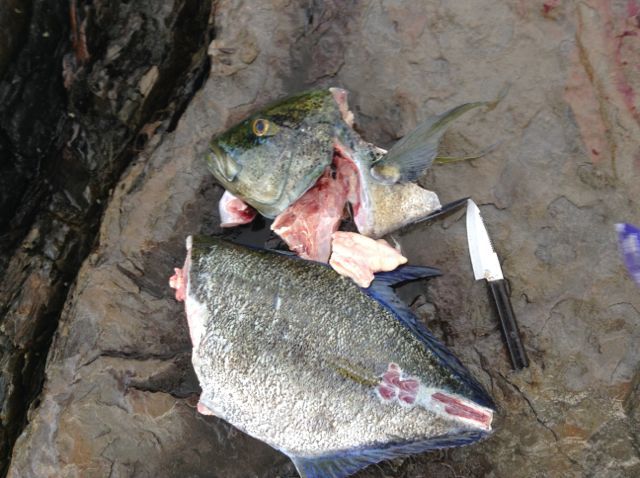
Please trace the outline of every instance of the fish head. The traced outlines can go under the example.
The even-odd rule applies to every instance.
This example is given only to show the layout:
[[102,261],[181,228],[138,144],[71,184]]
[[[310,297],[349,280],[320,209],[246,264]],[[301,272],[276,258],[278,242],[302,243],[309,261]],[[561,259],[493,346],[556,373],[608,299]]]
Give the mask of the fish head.
[[333,91],[328,89],[302,93],[273,104],[254,114],[211,140],[207,161],[209,169],[224,188],[255,208],[265,217],[276,217],[312,186],[332,162],[334,141],[337,128],[343,120],[338,102]]

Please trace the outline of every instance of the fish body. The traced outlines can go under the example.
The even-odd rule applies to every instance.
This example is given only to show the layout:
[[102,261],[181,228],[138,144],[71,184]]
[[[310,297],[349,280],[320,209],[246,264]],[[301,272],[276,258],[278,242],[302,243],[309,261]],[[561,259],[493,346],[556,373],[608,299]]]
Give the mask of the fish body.
[[268,251],[247,248],[214,238],[195,238],[187,240],[188,255],[180,279],[171,279],[183,294],[193,345],[193,364],[202,388],[199,409],[205,409],[290,456],[302,476],[344,477],[371,463],[411,453],[469,443],[488,435],[495,407],[490,397],[452,354],[436,341],[394,294],[390,286],[400,281],[439,274],[435,269],[408,266],[378,275],[371,287],[363,290],[325,265]]

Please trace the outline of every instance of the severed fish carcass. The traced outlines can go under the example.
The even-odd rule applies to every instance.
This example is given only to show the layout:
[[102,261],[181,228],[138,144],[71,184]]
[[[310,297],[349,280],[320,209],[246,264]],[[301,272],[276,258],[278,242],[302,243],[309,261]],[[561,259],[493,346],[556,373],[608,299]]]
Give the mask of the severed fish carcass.
[[402,266],[392,272],[378,273],[370,287],[363,289],[325,265],[266,250],[243,247],[217,238],[189,237],[185,265],[170,279],[179,300],[184,300],[193,347],[192,361],[202,389],[198,410],[215,415],[290,456],[302,477],[345,477],[370,464],[399,456],[472,443],[490,435],[495,406],[491,398],[451,352],[438,342],[397,297],[391,287],[405,281],[436,276],[440,272],[428,267]]
[[[452,121],[470,109],[496,103],[480,102],[463,104],[440,115],[430,117],[398,142],[387,152],[363,140],[353,127],[353,115],[348,108],[346,91],[337,87],[299,94],[275,103],[258,112],[211,140],[207,162],[209,169],[235,201],[229,201],[227,195],[220,205],[221,217],[235,216],[234,220],[223,219],[223,225],[229,226],[250,222],[255,211],[268,218],[275,218],[271,228],[301,257],[327,263],[331,250],[331,236],[345,216],[345,207],[348,203],[358,232],[369,237],[378,238],[425,217],[441,206],[436,194],[420,187],[416,182],[437,156],[440,139]],[[245,202],[248,206],[237,216],[238,201]]]

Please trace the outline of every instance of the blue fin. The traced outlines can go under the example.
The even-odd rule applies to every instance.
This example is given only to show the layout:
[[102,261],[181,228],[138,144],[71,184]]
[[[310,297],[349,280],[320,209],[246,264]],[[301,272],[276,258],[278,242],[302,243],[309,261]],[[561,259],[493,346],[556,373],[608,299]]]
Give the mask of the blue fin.
[[372,285],[372,288],[376,284],[389,286],[399,284],[403,282],[425,278],[433,277],[443,275],[439,269],[429,267],[405,265],[389,272],[382,272],[375,274],[375,279]]
[[410,224],[416,224],[433,220],[449,214],[461,208],[466,206],[470,197],[465,197],[460,199],[453,201],[442,206],[438,209],[427,216]]
[[468,444],[477,441],[488,434],[479,430],[466,430],[454,435],[448,435],[431,438],[427,440],[401,443],[390,443],[369,448],[340,451],[325,455],[314,457],[308,457],[290,456],[302,478],[344,478],[367,466],[384,460],[388,460],[403,456],[416,454],[431,450],[446,448]]
[[396,294],[391,285],[404,281],[428,276],[420,273],[416,270],[438,271],[436,269],[414,266],[405,266],[390,272],[376,274],[374,281],[369,288],[363,290],[367,295],[381,304],[395,315],[400,322],[417,336],[424,343],[427,348],[433,352],[443,365],[451,369],[459,376],[472,393],[466,397],[481,405],[496,410],[494,402],[480,384],[474,379],[463,365],[443,344],[439,342],[417,318],[410,309]]

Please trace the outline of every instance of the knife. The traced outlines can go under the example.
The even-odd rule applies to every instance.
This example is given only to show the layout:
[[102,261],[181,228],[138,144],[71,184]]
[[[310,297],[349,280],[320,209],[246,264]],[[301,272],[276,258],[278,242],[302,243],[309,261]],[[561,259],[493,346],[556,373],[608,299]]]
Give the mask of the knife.
[[476,280],[487,279],[499,317],[502,331],[510,357],[513,368],[517,370],[528,367],[529,363],[525,350],[522,344],[518,327],[509,296],[498,257],[494,251],[486,228],[482,219],[479,208],[470,198],[467,203],[466,226],[471,262]]

